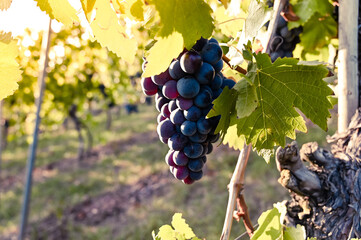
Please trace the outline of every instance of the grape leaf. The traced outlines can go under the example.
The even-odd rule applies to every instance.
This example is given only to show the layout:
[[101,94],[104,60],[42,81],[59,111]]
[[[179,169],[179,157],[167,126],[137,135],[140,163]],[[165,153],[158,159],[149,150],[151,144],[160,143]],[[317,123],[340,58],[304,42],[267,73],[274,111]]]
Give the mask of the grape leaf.
[[96,8],[96,16],[93,22],[91,22],[91,26],[94,35],[97,41],[104,47],[106,47],[111,51],[117,54],[117,56],[121,58],[130,63],[134,61],[137,48],[137,42],[133,39],[127,38],[124,27],[120,25],[117,16],[115,12],[111,7],[109,1],[105,0],[97,0],[95,4],[94,8]]
[[235,89],[230,89],[226,86],[220,96],[213,101],[214,106],[213,107],[210,111],[207,116],[208,118],[213,117],[220,115],[221,115],[221,117],[217,127],[215,131],[215,133],[219,133],[222,129],[222,138],[227,132],[227,130],[230,124],[231,116],[233,110],[234,110],[236,103],[237,95],[237,91],[233,90]]
[[238,96],[236,104],[237,116],[240,118],[246,117],[250,115],[256,108],[258,105],[258,99],[257,95],[256,88],[255,86],[250,84],[249,82],[244,79],[239,82],[235,88],[238,92]]
[[158,34],[161,37],[166,37],[170,35],[174,32],[178,32],[182,35],[184,40],[184,44],[187,49],[190,49],[201,36],[205,38],[209,38],[212,33],[214,28],[213,19],[211,16],[211,12],[212,10],[209,5],[202,0],[191,0],[187,1],[181,0],[152,0],[150,3],[154,5],[159,14],[161,22],[160,21],[161,28]]
[[6,33],[0,32],[0,84],[1,88],[0,89],[0,100],[1,100],[14,93],[18,86],[17,82],[21,79],[21,75],[22,71],[19,69],[19,65],[16,59],[18,55],[18,50],[17,41],[12,39],[11,33]]
[[10,6],[12,2],[12,0],[0,0],[0,10],[7,10]]
[[242,29],[247,15],[242,11],[238,11],[237,14],[230,13],[227,8],[227,10],[223,7],[218,7],[214,13],[215,19],[217,23],[217,27],[220,29],[223,34],[229,37],[236,36],[238,32]]
[[303,226],[299,225],[295,226],[297,227],[286,227],[283,234],[283,240],[304,240],[306,236],[305,230]]
[[[246,142],[244,136],[238,136],[237,133],[237,126],[235,122],[233,121],[231,122],[227,132],[226,133],[223,138],[223,144],[228,144],[228,146],[235,149],[236,150],[241,150]],[[233,120],[237,118],[231,117],[231,120]]]
[[331,3],[327,0],[300,0],[295,4],[293,9],[295,13],[300,19],[297,21],[288,22],[288,25],[289,29],[295,28],[300,26],[307,22],[313,15],[317,12],[323,15],[331,14],[334,8]]
[[265,23],[269,20],[273,11],[274,10],[269,8],[262,2],[260,2],[256,0],[252,0],[250,3],[248,10],[248,16],[245,22],[245,26],[244,30],[245,34],[245,42],[241,44],[243,48],[243,44],[247,42],[248,40],[252,40],[257,34],[261,27],[263,27]]
[[158,74],[166,70],[170,64],[173,58],[176,58],[183,49],[183,40],[182,35],[177,32],[175,32],[167,37],[158,39],[158,40],[151,49],[150,49],[146,58],[148,63],[145,70],[143,74],[144,77],[147,77]]
[[282,237],[282,227],[283,227],[280,220],[281,214],[277,208],[272,209],[262,213],[258,220],[259,226],[251,238],[251,240],[272,240],[281,239]]
[[143,14],[144,8],[143,10],[144,4],[145,3],[141,0],[137,0],[131,5],[130,10],[130,11],[133,17],[135,17],[137,20],[142,21],[144,20],[144,16]]
[[91,18],[91,16],[96,0],[80,0],[86,17],[89,22],[90,22]]
[[158,236],[163,240],[176,240],[175,235],[175,233],[173,229],[170,225],[164,225],[159,228],[159,230],[158,235],[156,236]]
[[[332,95],[332,91],[322,79],[327,75],[328,71],[326,67],[321,65],[299,65],[297,59],[286,58],[278,59],[273,64],[267,54],[254,54],[255,62],[250,64],[256,64],[257,68],[256,71],[249,71],[245,77],[248,81],[242,80],[237,83],[232,90],[225,88],[222,94],[213,102],[214,106],[207,117],[221,115],[220,121],[215,132],[220,132],[224,141],[226,133],[231,135],[226,141],[236,143],[234,139],[235,135],[246,139],[247,144],[252,143],[253,147],[258,151],[262,149],[268,149],[272,150],[275,145],[285,146],[285,137],[295,139],[295,131],[298,130],[304,132],[307,130],[305,122],[295,108],[299,109],[312,121],[323,129],[327,130],[327,118],[331,116],[328,110],[333,107],[327,96]],[[245,101],[250,95],[249,91],[244,91],[245,83],[249,84],[255,88],[256,96],[252,95],[253,101],[258,99],[257,105],[255,104],[249,108],[245,106],[246,110],[242,110],[241,103]],[[238,110],[241,114],[242,117],[238,116]],[[242,145],[235,148],[242,148]],[[247,69],[253,69],[252,66]],[[233,127],[235,123],[237,128]]]
[[180,213],[175,213],[172,219],[172,223],[171,223],[175,230],[176,231],[182,234],[184,234],[185,238],[188,239],[194,237],[195,237],[195,235],[191,228],[189,226],[182,217],[182,214]]
[[72,7],[68,1],[69,0],[61,0],[63,1],[55,0],[35,0],[40,9],[48,14],[51,19],[55,19],[64,24],[67,25],[71,26],[75,21],[79,23],[79,18],[78,18],[76,10]]
[[304,46],[304,51],[312,52],[316,48],[325,46],[329,42],[331,38],[337,35],[337,24],[335,20],[330,16],[322,17],[319,13],[315,13],[303,27],[303,33],[300,37],[302,46]]

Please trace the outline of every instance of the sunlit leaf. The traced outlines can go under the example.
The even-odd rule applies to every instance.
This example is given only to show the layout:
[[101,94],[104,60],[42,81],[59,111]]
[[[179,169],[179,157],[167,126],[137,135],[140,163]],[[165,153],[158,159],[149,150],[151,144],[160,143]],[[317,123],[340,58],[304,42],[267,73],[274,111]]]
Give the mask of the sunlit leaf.
[[0,10],[6,10],[11,6],[12,0],[0,0]]
[[282,229],[283,227],[280,221],[280,215],[281,215],[277,208],[272,209],[262,213],[258,220],[259,227],[258,227],[251,238],[251,240],[274,240],[281,239],[282,237]]
[[184,234],[185,238],[188,239],[194,237],[195,237],[195,235],[192,230],[182,217],[182,214],[180,213],[175,213],[172,220],[172,225],[177,232]]
[[169,225],[164,225],[160,227],[159,230],[158,236],[163,240],[176,240],[175,236],[175,232],[173,228]]
[[286,227],[283,234],[283,240],[304,240],[306,236],[305,228],[302,226],[301,225],[297,225],[297,227]]
[[21,79],[21,70],[19,69],[19,65],[16,60],[18,54],[18,50],[17,41],[11,38],[11,33],[6,33],[0,32],[0,87],[1,85],[0,92],[0,100],[14,93],[18,86],[17,82]]
[[80,0],[86,17],[89,22],[91,20],[91,16],[96,0]]
[[76,10],[72,7],[68,1],[68,0],[34,0],[38,3],[37,4],[41,10],[46,12],[49,15],[51,19],[55,19],[62,23],[66,25],[72,25],[74,21],[79,22],[79,18],[78,18]]
[[147,61],[148,62],[144,73],[143,74],[145,77],[155,75],[165,71],[170,64],[173,58],[176,58],[183,49],[183,38],[181,34],[174,32],[174,33],[164,38],[160,38],[148,52]]
[[213,20],[210,14],[212,10],[208,4],[202,0],[194,0],[190,1],[178,0],[153,0],[149,2],[155,5],[156,10],[159,12],[161,29],[158,34],[161,37],[166,37],[170,35],[174,32],[178,32],[182,35],[184,40],[184,44],[187,49],[190,49],[201,36],[205,38],[209,38],[214,30]]
[[96,11],[96,15],[95,20],[91,23],[91,27],[94,35],[97,41],[104,47],[106,47],[111,51],[115,53],[120,57],[130,63],[134,62],[135,55],[137,48],[137,42],[133,39],[128,38],[125,32],[125,27],[121,26],[115,13],[110,4],[108,0],[97,0],[95,4]]

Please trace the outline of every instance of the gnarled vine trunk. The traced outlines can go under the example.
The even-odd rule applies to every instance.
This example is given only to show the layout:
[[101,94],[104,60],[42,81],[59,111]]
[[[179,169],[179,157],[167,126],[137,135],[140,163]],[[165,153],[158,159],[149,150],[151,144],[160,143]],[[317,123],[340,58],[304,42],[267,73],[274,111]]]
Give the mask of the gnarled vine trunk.
[[[346,133],[342,134],[337,134],[332,137],[328,138],[328,142],[333,142],[331,152],[321,148],[315,142],[304,144],[299,151],[296,141],[283,148],[279,148],[276,153],[277,163],[281,175],[279,182],[286,188],[290,190],[292,199],[286,203],[287,209],[286,223],[292,225],[300,224],[304,226],[308,237],[316,237],[318,240],[323,239],[330,239],[345,240],[351,237],[361,238],[361,136],[361,109],[359,109],[353,117]],[[304,163],[307,163],[307,168]]]

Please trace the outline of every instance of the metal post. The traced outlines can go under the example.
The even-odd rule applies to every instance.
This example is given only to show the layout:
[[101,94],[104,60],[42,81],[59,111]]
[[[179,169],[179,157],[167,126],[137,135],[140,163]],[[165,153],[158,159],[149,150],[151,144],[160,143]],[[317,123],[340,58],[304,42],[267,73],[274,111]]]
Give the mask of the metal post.
[[33,168],[35,163],[36,157],[36,151],[38,139],[38,133],[40,122],[40,113],[43,95],[45,87],[46,68],[48,64],[48,54],[50,45],[51,25],[51,19],[49,19],[49,26],[47,31],[44,31],[43,35],[41,51],[41,56],[39,62],[39,75],[38,79],[39,89],[39,95],[37,99],[36,106],[37,104],[36,118],[33,135],[33,141],[29,148],[29,152],[27,162],[27,169],[23,202],[22,210],[21,215],[20,229],[19,233],[18,238],[20,240],[24,239],[26,231],[28,218],[29,208],[29,204],[31,199],[32,177]]

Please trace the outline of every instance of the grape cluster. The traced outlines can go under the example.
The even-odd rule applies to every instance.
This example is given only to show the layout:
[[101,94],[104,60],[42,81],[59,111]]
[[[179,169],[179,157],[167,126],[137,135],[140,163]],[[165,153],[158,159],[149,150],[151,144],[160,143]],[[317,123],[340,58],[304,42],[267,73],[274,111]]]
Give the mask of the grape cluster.
[[224,77],[221,71],[223,67],[222,54],[222,50],[217,41],[213,38],[209,40],[201,38],[189,51],[185,50],[173,61],[165,72],[155,76],[143,78],[141,83],[144,94],[148,96],[155,95],[156,108],[160,113],[157,119],[158,124],[157,131],[161,142],[168,145],[170,149],[166,155],[165,160],[175,178],[181,180],[186,184],[190,184],[202,178],[203,174],[202,169],[207,160],[206,155],[212,152],[213,148],[212,143],[215,143],[219,138],[219,134],[213,134],[219,121],[219,116],[210,118],[206,118],[206,116],[213,106],[212,101],[219,96],[225,86],[232,88],[236,82]]
[[300,42],[299,34],[302,33],[302,27],[297,28],[290,30],[288,29],[286,20],[281,16],[278,19],[278,21],[275,35],[273,37],[271,40],[270,45],[270,56],[273,63],[277,58],[282,57],[280,58],[287,57],[293,57],[292,53],[296,46],[296,44]]

